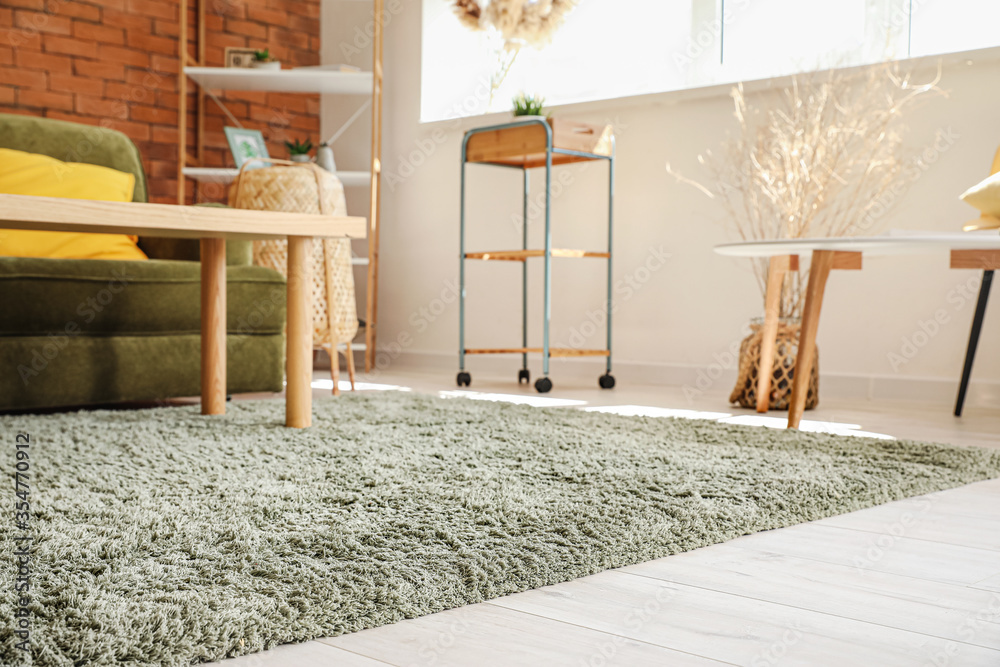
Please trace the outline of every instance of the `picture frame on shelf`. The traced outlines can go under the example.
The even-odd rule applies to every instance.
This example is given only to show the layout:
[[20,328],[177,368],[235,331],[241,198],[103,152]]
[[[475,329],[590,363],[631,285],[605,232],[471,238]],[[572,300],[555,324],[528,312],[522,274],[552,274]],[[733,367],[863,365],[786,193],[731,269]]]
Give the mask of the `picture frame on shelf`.
[[252,68],[255,58],[255,49],[242,47],[226,47],[224,57],[225,67],[230,68]]
[[[245,163],[269,158],[267,147],[261,131],[250,129],[225,126],[224,131],[237,169],[241,168]],[[260,162],[258,166],[263,166],[264,162]]]

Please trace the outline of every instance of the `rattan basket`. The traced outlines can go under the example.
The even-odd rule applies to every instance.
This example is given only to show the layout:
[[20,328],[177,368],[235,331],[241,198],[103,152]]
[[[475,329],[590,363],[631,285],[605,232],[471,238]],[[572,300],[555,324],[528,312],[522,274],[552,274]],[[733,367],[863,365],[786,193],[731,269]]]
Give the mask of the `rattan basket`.
[[[791,391],[799,342],[801,324],[799,320],[779,321],[776,337],[774,357],[772,369],[768,409],[777,410],[787,410],[790,403]],[[757,403],[756,396],[760,365],[762,333],[762,321],[751,322],[751,334],[742,341],[740,351],[740,362],[738,379],[730,397],[730,403],[735,403],[745,408],[756,408]],[[819,380],[818,375],[819,358],[817,350],[809,381],[805,409],[814,409],[818,403]]]
[[[345,216],[347,212],[343,185],[333,174],[310,163],[294,163],[282,160],[266,160],[276,166],[249,169],[244,164],[229,191],[229,204],[235,208]],[[347,363],[352,389],[354,385],[354,365],[351,343],[359,328],[351,255],[351,245],[349,239],[323,239],[313,244],[313,283],[312,290],[314,347],[328,347],[333,375],[333,393],[338,394],[339,364],[338,345],[345,342]],[[254,241],[253,263],[276,270],[287,277],[287,240]]]

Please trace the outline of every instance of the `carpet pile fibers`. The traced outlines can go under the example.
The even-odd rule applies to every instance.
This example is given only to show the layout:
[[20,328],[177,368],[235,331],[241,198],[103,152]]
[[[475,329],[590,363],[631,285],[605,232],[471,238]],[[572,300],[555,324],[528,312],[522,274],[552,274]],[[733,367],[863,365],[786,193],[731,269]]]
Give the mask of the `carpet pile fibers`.
[[[279,644],[356,631],[592,574],[767,530],[1000,476],[1000,453],[992,450],[832,436],[689,420],[642,418],[385,392],[316,401],[312,429],[285,429],[283,401],[232,402],[225,417],[205,417],[194,407],[0,417],[4,441],[5,507],[13,506],[14,434],[30,433],[32,657],[34,666],[118,664],[185,665],[259,651]],[[0,532],[6,562],[0,575],[0,665],[28,664],[27,656],[14,648],[14,525],[10,511]]]

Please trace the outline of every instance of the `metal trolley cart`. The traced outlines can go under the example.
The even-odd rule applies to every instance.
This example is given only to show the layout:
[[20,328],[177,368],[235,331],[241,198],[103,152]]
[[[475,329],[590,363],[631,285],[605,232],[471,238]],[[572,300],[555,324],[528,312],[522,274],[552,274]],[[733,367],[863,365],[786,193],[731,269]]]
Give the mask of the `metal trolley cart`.
[[[466,354],[522,354],[522,367],[518,374],[518,383],[531,383],[527,364],[528,354],[542,354],[543,376],[535,381],[535,389],[543,394],[551,390],[552,383],[548,376],[550,359],[556,357],[605,356],[607,361],[605,374],[599,378],[599,387],[607,389],[613,388],[611,342],[613,207],[614,175],[614,138],[611,126],[600,126],[559,119],[549,120],[539,117],[529,117],[510,123],[470,130],[465,135],[462,147],[460,236],[460,289],[458,386],[470,386],[472,377],[465,369]],[[603,258],[607,260],[607,320],[606,349],[550,348],[551,288],[551,265],[553,258]],[[489,260],[522,262],[522,347],[496,349],[471,349],[465,347],[465,264],[467,260]],[[609,168],[607,252],[552,248],[551,219],[551,186],[553,166],[590,160],[606,160]],[[466,166],[469,162],[521,169],[523,173],[523,249],[491,252],[466,252],[465,237]],[[535,257],[544,258],[544,316],[543,347],[529,349],[527,335],[527,259]],[[528,249],[529,169],[545,167],[545,249]]]

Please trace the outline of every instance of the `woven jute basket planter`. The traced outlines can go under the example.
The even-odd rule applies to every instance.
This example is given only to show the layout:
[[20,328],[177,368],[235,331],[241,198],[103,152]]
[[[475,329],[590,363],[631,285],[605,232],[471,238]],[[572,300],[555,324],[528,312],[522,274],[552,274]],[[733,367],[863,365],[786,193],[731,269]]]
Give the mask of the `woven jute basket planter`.
[[[776,410],[787,410],[789,406],[799,344],[800,322],[796,320],[779,322],[776,338],[774,359],[771,374],[769,409]],[[754,320],[751,324],[751,333],[742,341],[740,349],[740,362],[738,379],[730,397],[730,403],[738,403],[741,407],[753,409],[757,406],[757,386],[760,369],[762,330],[763,322]],[[805,409],[814,409],[818,403],[818,377],[819,355],[817,350],[809,382]]]
[[[294,163],[282,160],[267,160],[276,166],[248,169],[245,164],[229,191],[229,204],[234,208],[345,216],[347,211],[343,185],[333,174],[310,163]],[[328,347],[334,378],[334,393],[337,393],[338,344],[346,342],[348,367],[353,388],[354,368],[350,345],[359,328],[351,255],[350,239],[321,239],[313,242],[313,278],[312,291],[314,348]],[[254,241],[253,259],[255,264],[276,270],[287,278],[287,241],[283,240]]]

